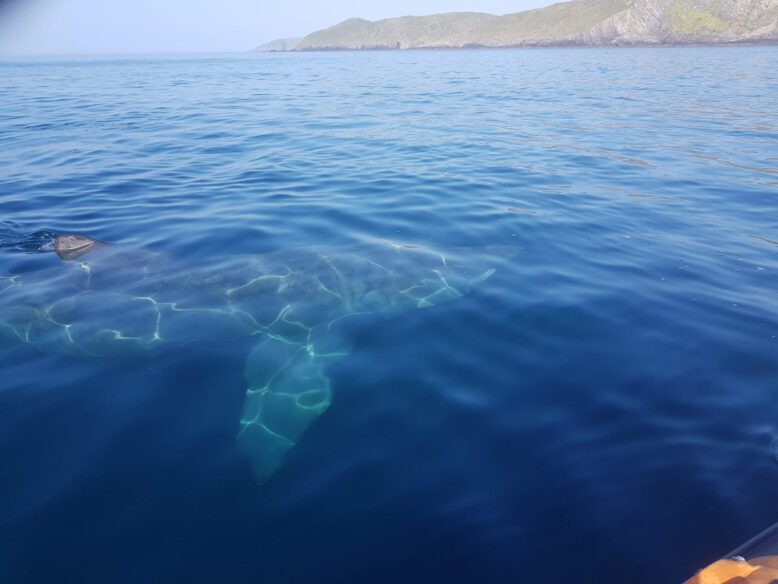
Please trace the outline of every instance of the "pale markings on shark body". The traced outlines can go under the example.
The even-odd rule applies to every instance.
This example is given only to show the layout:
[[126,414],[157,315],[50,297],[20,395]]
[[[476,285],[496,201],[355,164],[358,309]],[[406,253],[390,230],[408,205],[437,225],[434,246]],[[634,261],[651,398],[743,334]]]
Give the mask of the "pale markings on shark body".
[[[20,308],[0,313],[0,330],[10,331],[3,340],[86,356],[150,350],[179,342],[195,343],[206,332],[209,338],[243,338],[256,344],[247,358],[244,375],[246,382],[244,410],[239,421],[238,443],[260,483],[277,471],[287,451],[300,439],[307,427],[327,409],[332,398],[326,367],[350,353],[352,343],[347,318],[379,315],[390,316],[410,308],[424,308],[459,298],[495,272],[493,268],[483,271],[483,263],[497,259],[490,252],[468,249],[460,250],[454,269],[448,258],[453,256],[417,246],[382,241],[366,245],[365,253],[285,251],[249,261],[232,257],[209,268],[155,264],[160,257],[154,254],[121,256],[121,249],[101,244],[88,254],[91,261],[79,264],[80,279],[73,280],[62,268],[21,276],[0,276],[0,292],[13,289]],[[29,298],[54,296],[36,309],[18,294],[28,288],[36,293]]]

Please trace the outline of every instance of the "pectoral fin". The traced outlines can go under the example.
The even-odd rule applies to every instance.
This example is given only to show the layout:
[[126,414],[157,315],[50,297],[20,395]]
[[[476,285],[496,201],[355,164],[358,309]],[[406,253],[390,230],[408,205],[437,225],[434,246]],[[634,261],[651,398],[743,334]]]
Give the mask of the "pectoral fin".
[[248,358],[245,371],[247,389],[237,442],[248,459],[255,477],[259,483],[264,482],[278,469],[288,451],[296,444],[310,424],[326,411],[331,401],[330,382],[323,370],[329,359],[316,356],[312,348],[269,337],[253,349]]

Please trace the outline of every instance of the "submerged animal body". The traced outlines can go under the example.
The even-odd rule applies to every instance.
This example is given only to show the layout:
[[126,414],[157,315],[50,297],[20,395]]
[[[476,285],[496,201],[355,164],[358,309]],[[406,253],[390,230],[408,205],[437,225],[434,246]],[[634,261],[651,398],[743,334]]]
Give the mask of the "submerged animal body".
[[353,320],[372,315],[388,316],[416,308],[424,308],[460,298],[475,285],[491,276],[503,251],[464,248],[443,253],[424,248],[377,241],[354,250],[288,250],[255,257],[237,256],[195,266],[176,265],[157,255],[89,242],[79,235],[76,254],[58,255],[72,260],[40,272],[0,276],[0,346],[31,344],[42,350],[86,356],[117,355],[151,351],[171,344],[218,338],[245,339],[252,346],[245,366],[246,396],[238,434],[238,444],[247,457],[257,480],[262,483],[276,471],[283,459],[311,423],[325,411],[331,402],[330,382],[326,375],[326,366],[350,353],[349,329]]

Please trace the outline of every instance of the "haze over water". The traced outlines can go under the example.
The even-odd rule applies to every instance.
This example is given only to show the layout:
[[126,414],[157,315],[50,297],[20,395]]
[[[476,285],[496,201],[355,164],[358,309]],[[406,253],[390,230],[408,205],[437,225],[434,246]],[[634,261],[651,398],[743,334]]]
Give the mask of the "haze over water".
[[[123,246],[148,248],[192,268],[219,257],[314,246],[338,248],[378,238],[435,248],[516,245],[523,250],[461,300],[360,327],[353,353],[329,369],[334,402],[304,435],[273,479],[258,487],[234,443],[244,393],[243,368],[251,344],[229,341],[184,343],[170,351],[129,359],[93,359],[41,354],[31,347],[0,353],[0,576],[2,582],[582,582],[676,583],[778,519],[778,465],[769,447],[778,434],[778,57],[774,47],[676,49],[445,51],[0,60],[0,247],[34,231],[77,232]],[[56,256],[2,249],[0,277],[58,266]]]

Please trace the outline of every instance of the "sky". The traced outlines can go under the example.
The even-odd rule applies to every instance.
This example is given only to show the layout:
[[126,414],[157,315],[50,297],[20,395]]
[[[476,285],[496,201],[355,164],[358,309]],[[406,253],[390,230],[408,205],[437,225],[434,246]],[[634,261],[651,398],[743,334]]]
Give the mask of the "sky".
[[302,36],[354,16],[372,20],[411,14],[418,15],[457,11],[476,11],[503,14],[548,5],[553,0],[394,0],[388,1],[328,0],[0,0],[0,55],[32,55],[247,51],[262,43],[279,38]]

